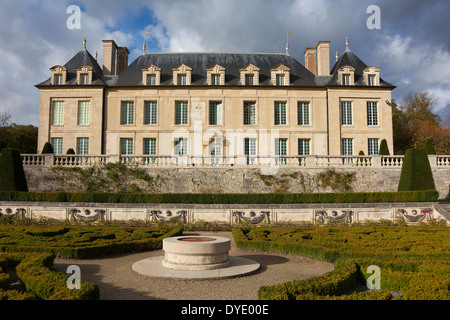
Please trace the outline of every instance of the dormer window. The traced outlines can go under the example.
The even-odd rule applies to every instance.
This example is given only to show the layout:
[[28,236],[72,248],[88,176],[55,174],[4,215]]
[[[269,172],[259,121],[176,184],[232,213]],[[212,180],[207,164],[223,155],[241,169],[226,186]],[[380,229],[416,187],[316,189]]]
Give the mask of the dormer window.
[[63,83],[63,75],[61,74],[55,74],[54,77],[53,84],[56,85],[62,85]]
[[77,83],[80,85],[88,85],[92,83],[92,80],[93,68],[89,66],[81,66],[76,69],[77,71]]
[[379,86],[380,84],[380,75],[379,77],[380,69],[377,67],[372,66],[364,69],[363,72],[364,82],[369,86]]
[[183,64],[172,69],[173,73],[173,84],[176,85],[191,85],[191,78],[192,68],[189,67]]
[[142,69],[143,75],[142,81],[144,86],[153,86],[160,85],[160,79],[161,69],[158,67],[153,65],[149,65],[148,67]]
[[65,67],[61,66],[55,66],[50,69],[51,71],[51,85],[62,85],[66,82],[67,74],[67,70]]
[[290,83],[290,68],[287,67],[282,64],[281,64],[276,67],[270,70],[271,72],[271,80],[274,85],[278,86],[282,86],[289,85]]
[[252,64],[249,64],[249,65],[241,69],[240,70],[240,76],[241,84],[248,86],[259,85],[259,73],[260,69]]
[[216,86],[219,85],[224,85],[225,83],[225,68],[221,66],[216,64],[216,65],[210,67],[206,69],[207,73],[207,81],[208,85]]
[[339,80],[341,85],[347,86],[354,85],[355,83],[354,77],[354,73],[355,69],[353,67],[349,66],[344,66],[338,70],[338,74]]

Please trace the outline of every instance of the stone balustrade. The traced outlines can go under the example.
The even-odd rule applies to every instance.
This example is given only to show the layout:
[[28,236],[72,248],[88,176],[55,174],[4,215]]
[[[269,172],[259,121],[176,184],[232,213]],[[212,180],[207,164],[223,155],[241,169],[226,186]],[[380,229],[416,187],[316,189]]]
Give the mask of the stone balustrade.
[[[307,168],[346,167],[401,168],[403,161],[403,156],[382,156],[378,155],[372,156],[339,156],[317,155],[295,156],[185,156],[163,155],[77,155],[32,154],[22,154],[22,162],[24,167],[52,167],[56,166],[71,167],[88,167],[96,165],[101,166],[111,162],[114,163],[120,162],[130,166],[151,167],[240,167],[302,167]],[[432,168],[450,167],[450,155],[429,155],[430,164]]]

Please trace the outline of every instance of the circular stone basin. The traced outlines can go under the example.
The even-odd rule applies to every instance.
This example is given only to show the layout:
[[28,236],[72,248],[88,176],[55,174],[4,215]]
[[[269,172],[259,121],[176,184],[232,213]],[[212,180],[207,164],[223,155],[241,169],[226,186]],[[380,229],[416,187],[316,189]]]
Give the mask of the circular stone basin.
[[230,264],[228,253],[231,247],[231,241],[229,238],[221,237],[186,236],[185,236],[178,237],[165,238],[163,241],[163,249],[165,253],[164,259],[162,261],[162,265],[167,268],[177,270],[210,270],[228,267]]

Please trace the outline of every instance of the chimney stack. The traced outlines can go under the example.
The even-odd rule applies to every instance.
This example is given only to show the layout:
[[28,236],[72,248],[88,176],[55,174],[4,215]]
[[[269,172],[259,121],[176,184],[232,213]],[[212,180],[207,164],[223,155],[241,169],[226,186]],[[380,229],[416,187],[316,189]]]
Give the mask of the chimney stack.
[[326,76],[330,75],[330,52],[329,54],[330,46],[330,41],[319,41],[316,47],[317,53],[317,75],[320,76]]
[[130,53],[127,47],[119,47],[117,50],[117,74],[120,74],[124,69],[128,67],[128,56]]
[[305,66],[309,71],[315,75],[316,75],[316,48],[306,48],[304,52],[305,60]]
[[114,40],[103,40],[103,74],[106,75],[115,75],[116,73],[116,60],[117,46]]

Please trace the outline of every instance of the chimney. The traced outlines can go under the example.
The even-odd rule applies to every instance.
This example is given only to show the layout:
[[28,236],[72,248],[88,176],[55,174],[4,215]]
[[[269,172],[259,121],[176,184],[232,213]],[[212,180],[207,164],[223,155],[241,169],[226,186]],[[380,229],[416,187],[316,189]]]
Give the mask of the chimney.
[[114,40],[103,40],[103,74],[106,75],[115,75],[116,73],[116,60],[117,46]]
[[314,48],[306,48],[304,52],[305,60],[305,66],[309,71],[315,75],[316,75],[316,49]]
[[326,76],[330,75],[330,56],[329,52],[330,46],[330,41],[319,41],[316,47],[317,53],[317,75],[320,76]]
[[119,47],[117,50],[117,75],[121,73],[124,69],[128,67],[128,56],[130,53],[127,47]]

